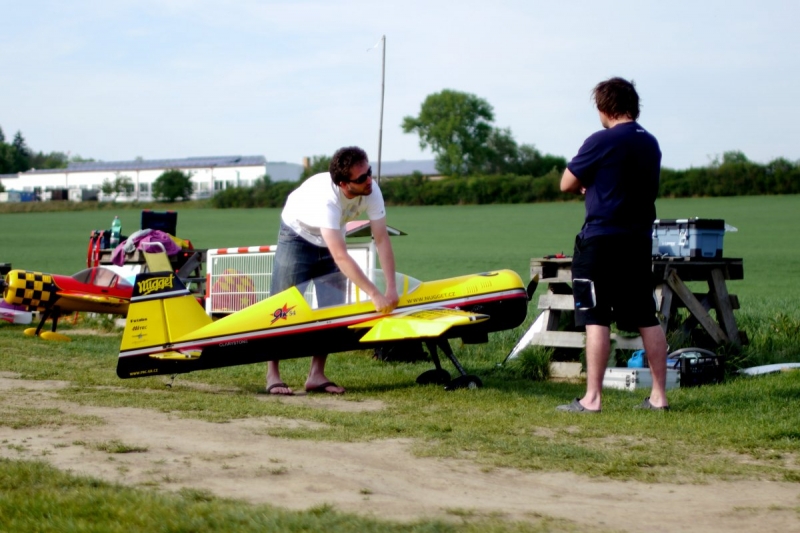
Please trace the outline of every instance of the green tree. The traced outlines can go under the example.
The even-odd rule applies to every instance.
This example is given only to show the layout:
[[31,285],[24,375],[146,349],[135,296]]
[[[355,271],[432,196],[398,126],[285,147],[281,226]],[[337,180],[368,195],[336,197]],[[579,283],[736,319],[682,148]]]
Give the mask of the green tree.
[[736,150],[732,151],[727,151],[723,153],[721,165],[729,164],[740,164],[749,163],[749,160],[743,152]]
[[482,171],[486,174],[493,175],[500,174],[515,173],[517,169],[519,156],[519,148],[511,133],[509,128],[502,129],[494,128],[487,141],[487,149],[486,162]]
[[566,158],[549,154],[541,154],[534,145],[523,144],[519,148],[518,153],[518,157],[514,171],[516,174],[537,177],[544,176],[554,170],[561,175],[567,164]]
[[491,123],[494,119],[493,108],[487,101],[474,95],[445,88],[442,92],[429,95],[423,103],[418,117],[408,116],[404,117],[402,127],[405,133],[417,132],[420,139],[420,147],[424,149],[430,146],[435,155],[437,170],[445,175],[463,176],[479,172],[489,159],[488,141],[493,132]]
[[105,196],[113,196],[113,201],[116,201],[120,194],[124,194],[129,195],[134,191],[135,187],[131,178],[127,176],[122,176],[117,173],[113,181],[105,178],[101,186],[101,190]]
[[324,172],[328,172],[331,160],[331,156],[320,155],[310,157],[310,163],[308,167],[304,168],[303,172],[300,178],[301,182],[316,174]]
[[193,191],[193,185],[188,174],[176,169],[172,169],[164,172],[153,182],[153,196],[158,199],[169,202],[174,202],[179,198],[185,201],[189,199]]
[[9,174],[15,172],[13,158],[13,150],[11,146],[5,143],[0,142],[0,174]]
[[53,169],[66,168],[68,165],[68,157],[65,153],[59,152],[53,152],[46,154],[42,152],[37,153],[33,154],[32,153],[30,163],[32,168],[41,169]]
[[12,154],[13,172],[23,172],[31,168],[30,159],[31,161],[32,152],[28,147],[22,134],[19,130],[15,135],[11,146],[12,148]]

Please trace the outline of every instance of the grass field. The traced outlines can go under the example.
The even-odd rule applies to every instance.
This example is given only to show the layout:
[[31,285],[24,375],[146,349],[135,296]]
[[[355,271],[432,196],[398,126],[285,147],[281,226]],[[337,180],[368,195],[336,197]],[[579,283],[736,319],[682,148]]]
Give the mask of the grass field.
[[[421,279],[432,279],[499,268],[511,268],[528,280],[530,258],[561,252],[571,254],[574,237],[582,224],[583,206],[580,202],[539,204],[427,207],[388,207],[388,223],[409,235],[393,238],[398,270]],[[727,233],[724,239],[725,256],[744,258],[745,279],[733,283],[729,290],[744,298],[744,306],[767,298],[778,308],[788,308],[800,295],[800,247],[794,246],[791,239],[800,224],[800,196],[771,196],[691,199],[661,199],[657,204],[659,218],[721,218],[740,230],[736,233]],[[89,233],[94,229],[109,228],[115,211],[94,211],[0,214],[0,262],[11,262],[13,267],[70,275],[85,267]],[[279,209],[228,210],[184,209],[178,204],[178,236],[190,239],[197,248],[214,248],[272,244],[276,241]],[[122,220],[124,235],[140,228],[140,210],[120,208],[117,212]]]
[[[720,218],[739,230],[724,236],[724,256],[744,259],[745,279],[729,282],[728,291],[739,296],[741,307],[736,313],[739,327],[750,336],[751,343],[745,351],[743,364],[755,365],[792,360],[800,353],[800,311],[796,303],[800,297],[800,247],[792,245],[791,239],[800,221],[800,195],[688,199],[662,199],[656,204],[660,218]],[[511,268],[528,281],[530,258],[561,252],[571,254],[574,237],[582,223],[584,205],[580,202],[538,204],[426,207],[389,207],[388,215],[389,224],[408,233],[393,239],[398,270],[423,280],[440,278],[500,268]],[[123,234],[129,234],[140,227],[141,210],[121,207],[118,211],[99,210],[29,213],[0,213],[0,262],[12,263],[12,267],[71,275],[84,267],[90,230],[108,228],[114,213],[118,213],[123,223]],[[215,248],[274,244],[280,213],[278,209],[245,209],[213,210],[178,205],[178,236],[190,239],[196,248]],[[702,283],[689,283],[690,287],[705,290]]]
[[[525,328],[493,335],[490,344],[456,347],[462,363],[485,381],[483,390],[447,393],[436,387],[414,387],[413,380],[429,363],[391,364],[375,362],[367,351],[332,356],[329,370],[348,387],[347,401],[379,400],[387,407],[377,412],[341,412],[252,399],[264,386],[263,364],[193,373],[190,381],[208,385],[207,390],[182,386],[182,378],[167,392],[163,377],[119,381],[114,374],[120,336],[77,336],[72,343],[47,343],[21,336],[21,326],[0,325],[0,371],[32,380],[65,380],[72,386],[51,392],[54,397],[84,405],[146,408],[183,417],[223,422],[234,419],[273,416],[322,423],[325,429],[275,429],[271,435],[297,439],[355,442],[413,438],[417,455],[469,459],[487,468],[506,467],[530,471],[563,470],[592,477],[653,482],[702,483],[717,480],[769,480],[799,482],[800,418],[796,408],[800,387],[800,373],[793,372],[752,379],[731,376],[726,384],[670,391],[673,411],[657,418],[630,410],[647,392],[607,391],[603,416],[577,419],[558,415],[552,408],[581,394],[583,385],[531,380],[520,360],[504,367],[497,366]],[[429,520],[404,526],[345,515],[327,507],[297,513],[217,499],[203,492],[166,493],[117,486],[58,473],[36,463],[0,460],[0,520],[16,531],[258,531],[265,529],[295,531],[561,531],[560,526],[526,527],[496,519],[472,521],[461,528]],[[571,243],[582,222],[583,206],[579,203],[389,209],[389,223],[409,234],[394,239],[399,270],[423,279],[510,267],[527,279],[530,258],[558,252],[571,253]],[[777,197],[659,200],[661,218],[722,218],[740,230],[725,236],[725,256],[744,258],[745,278],[728,286],[743,303],[736,316],[755,342],[750,354],[754,361],[800,360],[800,315],[797,309],[800,249],[790,241],[800,218],[800,197]],[[70,274],[84,267],[89,230],[109,227],[113,211],[85,211],[64,213],[0,214],[0,260],[17,267]],[[201,249],[274,243],[279,210],[237,210],[179,209],[178,233]],[[5,407],[24,402],[24,389],[3,391],[0,425],[8,427],[68,426],[74,422],[47,409]],[[305,359],[284,361],[281,374],[289,383],[302,383],[309,364]],[[139,227],[139,211],[119,210],[125,234]],[[532,320],[536,305],[531,304],[527,325]],[[215,387],[236,392],[217,393]]]

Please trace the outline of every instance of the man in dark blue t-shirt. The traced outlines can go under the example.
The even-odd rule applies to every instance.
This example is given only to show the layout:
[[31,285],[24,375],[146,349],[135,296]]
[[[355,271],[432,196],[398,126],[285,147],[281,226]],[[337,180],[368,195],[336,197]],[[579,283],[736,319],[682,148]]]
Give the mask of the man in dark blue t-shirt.
[[[656,216],[655,203],[659,185],[661,154],[657,140],[636,122],[639,115],[639,97],[632,82],[619,78],[612,78],[598,84],[592,91],[604,130],[591,134],[568,165],[561,179],[561,191],[585,194],[585,221],[575,243],[572,268],[573,288],[576,294],[576,325],[586,327],[587,390],[583,398],[577,398],[570,404],[558,406],[558,410],[572,412],[600,412],[603,380],[610,353],[610,324],[615,321],[619,329],[641,333],[653,380],[651,395],[638,407],[660,410],[669,409],[665,392],[667,339],[657,320],[653,293],[651,247],[652,224]],[[578,294],[585,290],[589,300],[594,293],[594,306]]]

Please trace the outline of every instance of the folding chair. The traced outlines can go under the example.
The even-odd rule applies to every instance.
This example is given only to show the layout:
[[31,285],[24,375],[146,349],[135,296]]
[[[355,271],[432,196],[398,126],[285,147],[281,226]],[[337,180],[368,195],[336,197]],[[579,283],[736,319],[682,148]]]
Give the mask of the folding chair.
[[[144,256],[148,271],[151,272],[174,272],[173,268],[163,244],[159,242],[145,242],[140,244],[140,250]],[[148,251],[148,248],[153,248],[158,249],[155,251]]]

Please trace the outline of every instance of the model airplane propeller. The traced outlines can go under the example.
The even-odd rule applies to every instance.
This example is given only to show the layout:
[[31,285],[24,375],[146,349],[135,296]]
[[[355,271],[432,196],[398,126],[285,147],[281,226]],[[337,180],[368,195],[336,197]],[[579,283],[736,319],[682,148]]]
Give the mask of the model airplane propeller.
[[[314,279],[304,286],[291,288],[216,321],[211,319],[173,272],[139,274],[136,278],[118,360],[117,373],[120,378],[172,375],[207,369],[363,349],[415,339],[426,343],[436,368],[419,375],[418,382],[444,384],[448,389],[481,387],[481,379],[467,373],[450,349],[448,339],[461,338],[465,343],[488,342],[488,333],[516,328],[525,320],[529,296],[519,275],[508,269],[427,282],[422,282],[402,274],[396,276],[400,303],[391,314],[378,314],[366,295],[338,273]],[[341,290],[340,304],[326,306],[318,305],[316,292],[329,291],[332,286]],[[460,374],[455,380],[440,365],[437,348],[445,353]],[[380,286],[382,272],[376,271],[376,284]]]

